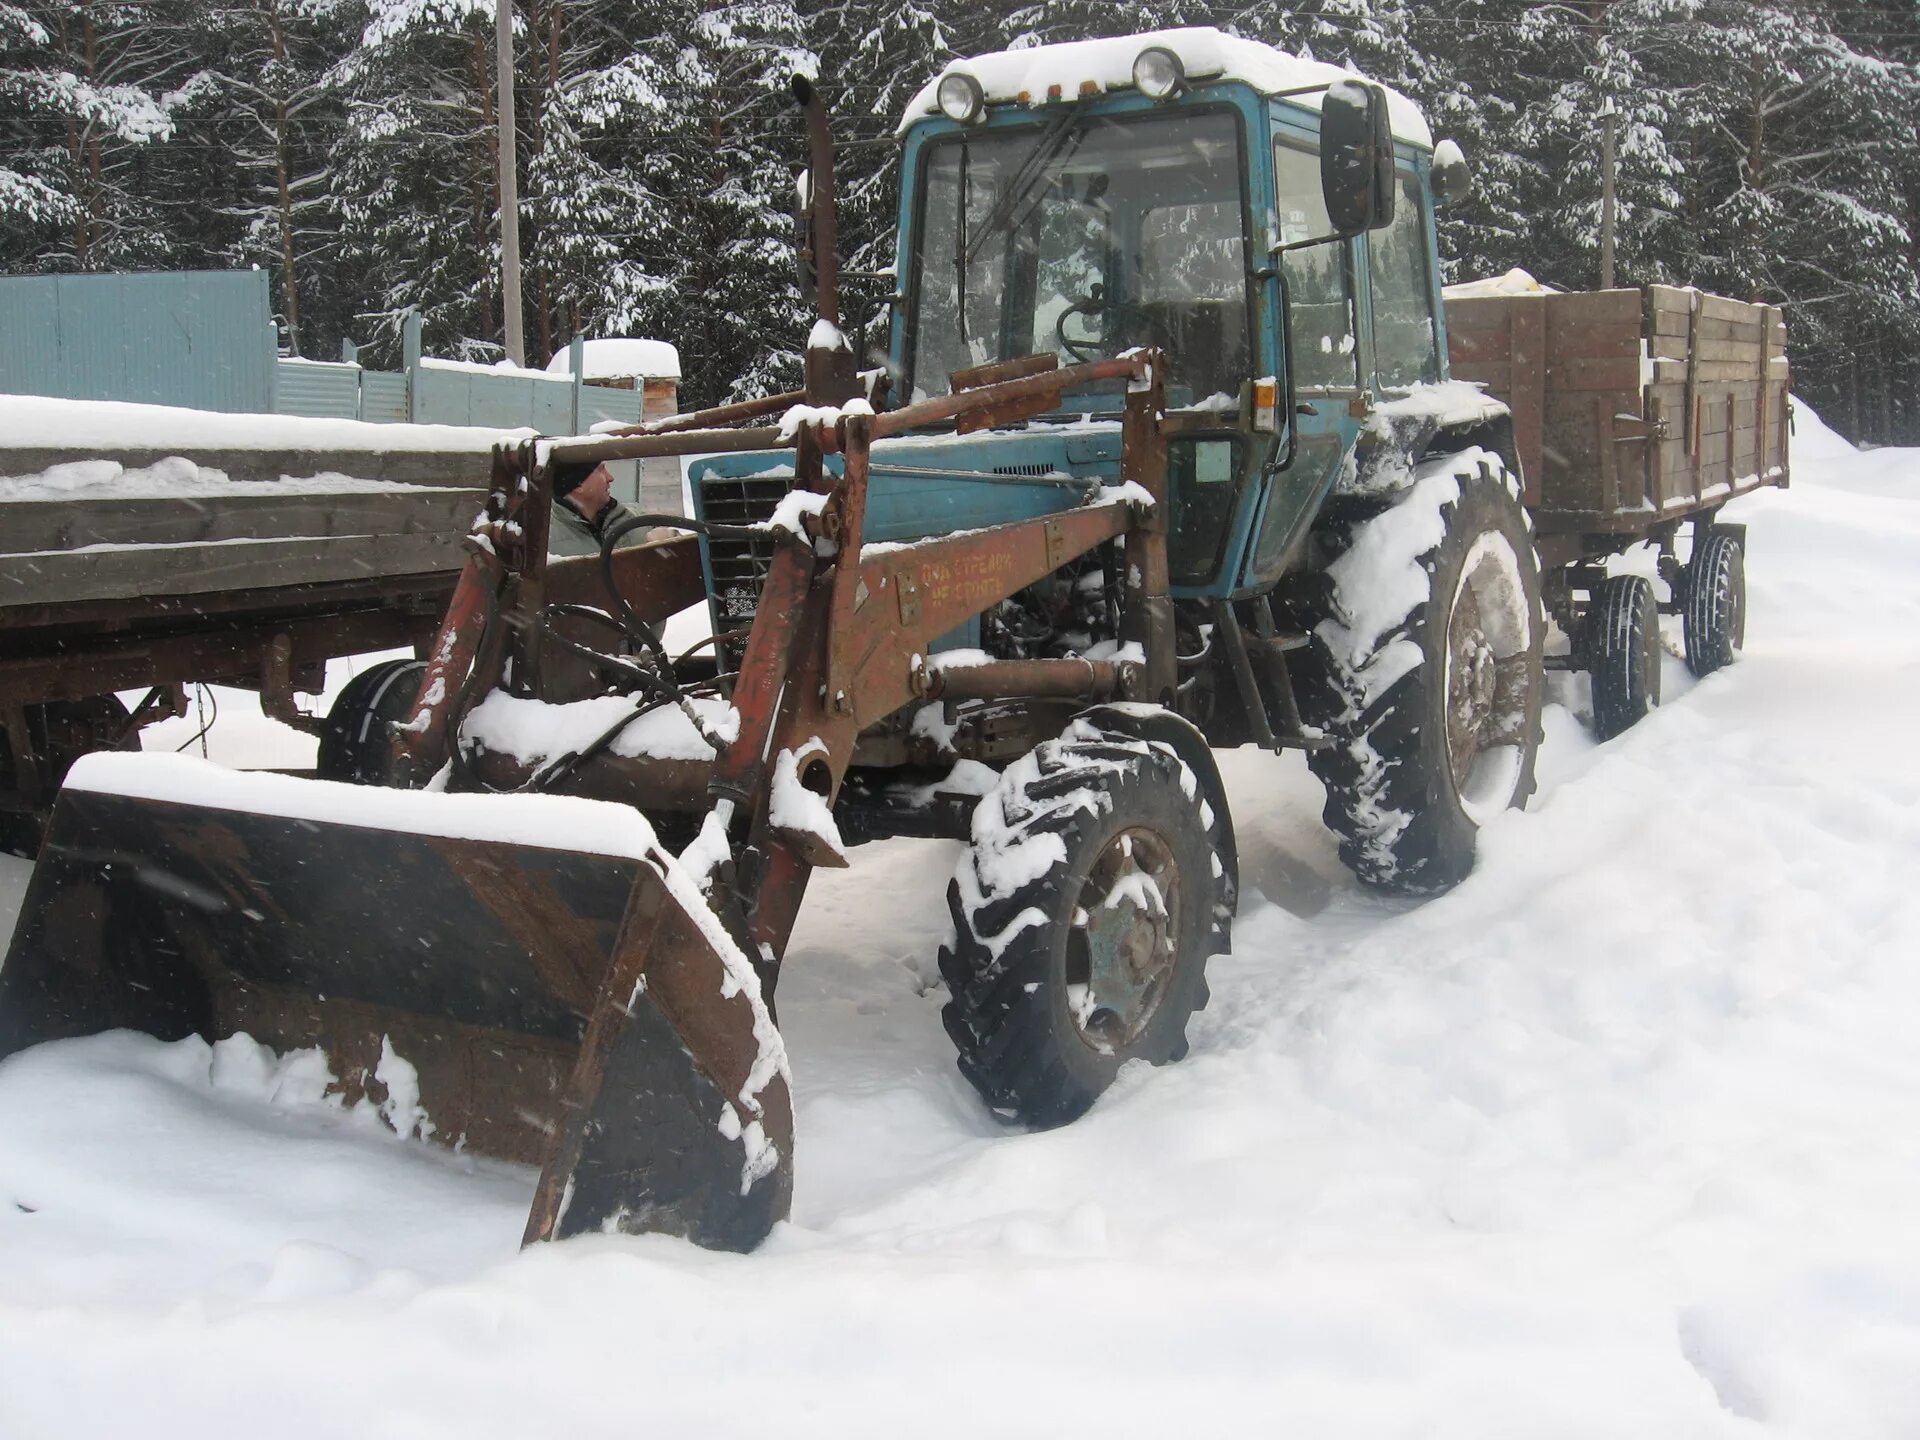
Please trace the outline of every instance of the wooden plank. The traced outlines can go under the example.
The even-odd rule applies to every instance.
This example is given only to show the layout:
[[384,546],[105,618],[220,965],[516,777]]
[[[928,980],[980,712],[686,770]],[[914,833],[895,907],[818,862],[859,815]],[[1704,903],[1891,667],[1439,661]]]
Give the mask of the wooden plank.
[[1508,401],[1512,412],[1516,451],[1523,471],[1523,497],[1527,504],[1538,505],[1542,500],[1545,471],[1548,307],[1545,295],[1519,296],[1510,308],[1512,355]]
[[1765,328],[1757,321],[1732,321],[1722,318],[1702,318],[1696,326],[1690,327],[1685,313],[1663,311],[1652,314],[1650,327],[1652,334],[1681,336],[1696,334],[1705,339],[1759,342]]
[[1546,296],[1549,331],[1558,331],[1571,327],[1627,322],[1639,326],[1642,313],[1642,295],[1638,289],[1616,289],[1604,291],[1583,291],[1553,293]]
[[1752,381],[1756,372],[1752,361],[1703,359],[1696,366],[1698,378],[1703,383],[1712,382]]
[[[1765,352],[1758,337],[1743,341],[1699,338],[1691,342],[1692,351],[1701,359],[1734,362],[1752,366]],[[1658,334],[1649,341],[1653,357],[1685,359],[1689,353],[1689,339],[1685,336]]]
[[1764,307],[1725,297],[1703,293],[1700,300],[1699,311],[1703,318],[1757,323],[1761,319]]
[[0,607],[69,603],[80,601],[204,593],[237,589],[315,585],[336,581],[362,581],[371,576],[425,574],[458,569],[465,553],[458,536],[447,534],[302,538],[204,545],[159,546],[74,551],[0,557]]
[[0,501],[0,554],[68,550],[90,545],[175,544],[312,536],[442,533],[462,533],[485,502],[483,490],[437,490],[391,493],[250,494],[212,497],[74,498]]
[[1550,363],[1579,358],[1615,358],[1620,356],[1637,357],[1641,340],[1641,323],[1638,317],[1590,322],[1569,322],[1550,313],[1548,329],[1548,352]]
[[1548,382],[1551,389],[1580,391],[1609,390],[1627,392],[1631,398],[1637,396],[1641,387],[1639,361],[1636,354],[1611,358],[1566,360],[1550,367]]
[[1692,290],[1686,288],[1654,284],[1645,287],[1646,306],[1650,312],[1670,312],[1688,316],[1692,311]]
[[1496,330],[1461,330],[1449,327],[1449,355],[1451,368],[1457,371],[1468,365],[1481,366],[1495,362],[1505,363],[1510,359],[1512,345],[1510,329],[1506,327]]

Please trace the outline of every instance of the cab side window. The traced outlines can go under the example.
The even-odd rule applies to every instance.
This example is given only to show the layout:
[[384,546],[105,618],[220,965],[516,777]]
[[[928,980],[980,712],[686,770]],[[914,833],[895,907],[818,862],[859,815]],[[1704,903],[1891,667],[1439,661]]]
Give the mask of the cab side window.
[[[1345,240],[1332,240],[1326,244],[1285,252],[1280,261],[1286,271],[1286,318],[1294,339],[1294,389],[1299,390],[1355,390],[1359,384],[1359,348],[1354,321],[1354,270],[1351,245]],[[1321,189],[1318,155],[1283,141],[1273,148],[1273,198],[1277,211],[1275,233],[1282,245],[1332,231]]]
[[1390,225],[1368,235],[1376,377],[1383,389],[1403,389],[1440,378],[1422,189],[1414,175],[1400,171],[1394,219]]
[[[1300,391],[1358,388],[1359,380],[1349,242],[1335,241],[1283,253],[1282,261],[1287,284],[1295,388]],[[1332,229],[1324,204],[1318,154],[1281,141],[1275,148],[1276,237],[1283,244],[1325,235]]]

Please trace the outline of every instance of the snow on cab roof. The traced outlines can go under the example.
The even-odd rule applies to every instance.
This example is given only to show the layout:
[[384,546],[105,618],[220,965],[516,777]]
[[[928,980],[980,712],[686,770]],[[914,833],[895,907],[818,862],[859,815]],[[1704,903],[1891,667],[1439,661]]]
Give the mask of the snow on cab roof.
[[[583,345],[582,377],[587,380],[636,377],[678,380],[682,375],[677,348],[669,342],[635,337],[607,337],[584,340]],[[547,371],[553,374],[570,375],[570,348],[561,348],[548,362]]]
[[[953,60],[914,95],[896,132],[902,134],[915,123],[937,113],[937,84],[947,73],[967,73],[981,84],[987,102],[1045,103],[1050,87],[1059,86],[1062,97],[1078,98],[1089,83],[1104,91],[1133,88],[1132,63],[1141,50],[1154,44],[1175,51],[1192,81],[1241,81],[1265,95],[1352,78],[1355,73],[1331,64],[1291,55],[1265,44],[1233,36],[1211,27],[1187,27],[1116,37],[1030,47]],[[1434,142],[1428,124],[1413,100],[1385,86],[1393,131],[1398,139],[1430,149]],[[1287,97],[1294,103],[1318,111],[1323,96],[1319,92]]]

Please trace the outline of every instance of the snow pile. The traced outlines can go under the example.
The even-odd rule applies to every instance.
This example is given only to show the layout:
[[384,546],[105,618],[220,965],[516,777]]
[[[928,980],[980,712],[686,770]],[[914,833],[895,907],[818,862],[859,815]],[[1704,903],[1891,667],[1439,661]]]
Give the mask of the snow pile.
[[858,416],[872,416],[875,412],[867,400],[856,397],[838,406],[814,406],[801,403],[792,406],[783,413],[777,427],[781,441],[792,441],[803,427],[809,426],[824,430],[830,430],[837,426],[843,417]]
[[[495,690],[468,713],[461,733],[466,740],[488,751],[510,755],[524,764],[537,766],[588,746],[637,707],[632,697],[601,696],[559,705]],[[646,712],[623,729],[607,748],[615,755],[670,760],[711,761],[714,749],[680,707],[666,704]],[[739,733],[739,713],[724,700],[694,696],[689,702],[706,729],[728,742]]]
[[1316,631],[1340,664],[1353,675],[1360,689],[1354,703],[1362,708],[1422,662],[1420,646],[1404,634],[1382,648],[1379,642],[1429,597],[1430,575],[1420,560],[1438,546],[1446,534],[1445,509],[1459,498],[1461,478],[1472,473],[1489,452],[1478,447],[1417,466],[1407,495],[1359,529],[1352,546],[1327,568],[1334,587],[1335,616],[1321,622]]
[[[606,337],[584,340],[583,345],[582,373],[585,380],[640,378],[679,380],[682,373],[679,353],[674,345],[660,340],[630,337]],[[571,375],[571,349],[563,347],[551,357],[546,367],[548,374]]]
[[[503,434],[499,428],[380,423],[335,419],[202,411],[168,406],[0,394],[0,439],[5,448],[73,450],[78,436],[84,448],[100,451],[297,450],[487,454]],[[531,435],[528,430],[504,435]]]
[[[914,122],[938,113],[937,85],[947,74],[964,73],[979,81],[987,103],[1017,101],[1043,105],[1056,85],[1058,98],[1073,102],[1088,94],[1133,87],[1133,63],[1142,50],[1156,46],[1174,51],[1192,82],[1240,81],[1263,94],[1274,95],[1354,78],[1353,73],[1335,65],[1288,54],[1262,43],[1233,36],[1211,27],[1187,27],[1098,39],[1032,46],[954,60],[920,89],[908,104],[897,133],[904,133]],[[1414,101],[1385,86],[1393,132],[1398,139],[1429,148],[1434,144],[1428,124]],[[1286,96],[1289,102],[1318,112],[1324,91]]]
[[189,756],[154,753],[97,752],[80,758],[65,780],[68,788],[216,809],[260,813],[319,823],[644,859],[657,851],[652,829],[640,813],[626,806],[569,796],[458,794],[401,790],[231,769]]
[[1544,284],[1523,268],[1515,267],[1501,275],[1453,284],[1443,287],[1443,295],[1446,300],[1536,294],[1559,293],[1558,288]]
[[796,750],[782,749],[776,758],[768,812],[769,823],[776,829],[811,837],[826,851],[844,861],[847,850],[827,799],[811,790],[803,783],[802,774],[810,757],[818,755],[824,760],[828,753],[825,743],[815,737]]
[[[180,456],[170,456],[145,467],[129,468],[109,459],[83,460],[56,465],[30,476],[0,477],[0,502],[19,500],[82,500],[95,498],[152,499],[425,492],[440,488],[405,483],[352,478],[335,472],[324,472],[303,478],[284,476],[277,482],[232,481],[225,472]],[[0,450],[0,463],[4,463],[5,450]]]
[[[1571,709],[1549,707],[1535,801],[1485,829],[1480,867],[1454,894],[1417,906],[1364,894],[1341,870],[1303,764],[1245,749],[1219,755],[1239,842],[1243,897],[1232,956],[1215,958],[1185,1063],[1128,1072],[1082,1122],[1034,1135],[1001,1126],[953,1069],[934,966],[957,845],[914,840],[854,848],[849,870],[816,873],[786,960],[779,1013],[798,1076],[794,1219],[753,1257],[714,1256],[663,1238],[595,1237],[516,1254],[534,1175],[395,1137],[344,1112],[211,1084],[206,1047],[115,1035],[45,1046],[0,1063],[0,1427],[13,1437],[207,1436],[271,1424],[278,1437],[653,1432],[834,1438],[895,1430],[924,1439],[1085,1431],[1091,1392],[1116,1434],[1298,1432],[1348,1437],[1624,1436],[1900,1440],[1920,1432],[1920,1061],[1910,1018],[1920,1010],[1920,760],[1910,740],[1920,701],[1920,453],[1820,451],[1801,407],[1792,488],[1741,498],[1726,517],[1749,525],[1749,643],[1737,665],[1697,683],[1669,656],[1663,708],[1620,739],[1597,746]],[[951,1335],[984,1336],[992,1384],[957,1384]],[[741,1360],[742,1325],[782,1339]],[[0,860],[0,892],[29,867]]]

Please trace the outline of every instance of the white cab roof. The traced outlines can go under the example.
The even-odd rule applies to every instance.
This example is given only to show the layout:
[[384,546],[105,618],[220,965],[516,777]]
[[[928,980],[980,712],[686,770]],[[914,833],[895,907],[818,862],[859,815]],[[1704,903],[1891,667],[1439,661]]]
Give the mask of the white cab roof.
[[[1010,50],[953,61],[913,96],[897,132],[937,112],[936,94],[939,80],[949,73],[967,73],[981,84],[987,103],[1015,101],[1044,105],[1051,87],[1058,85],[1063,101],[1079,98],[1093,88],[1100,92],[1132,88],[1132,63],[1142,49],[1156,44],[1177,53],[1191,81],[1238,80],[1267,95],[1354,77],[1354,72],[1326,63],[1291,55],[1259,42],[1232,36],[1210,27],[1192,27]],[[1418,107],[1405,96],[1385,87],[1394,134],[1402,141],[1430,149],[1432,134]],[[1322,92],[1289,97],[1304,108],[1319,110]]]

